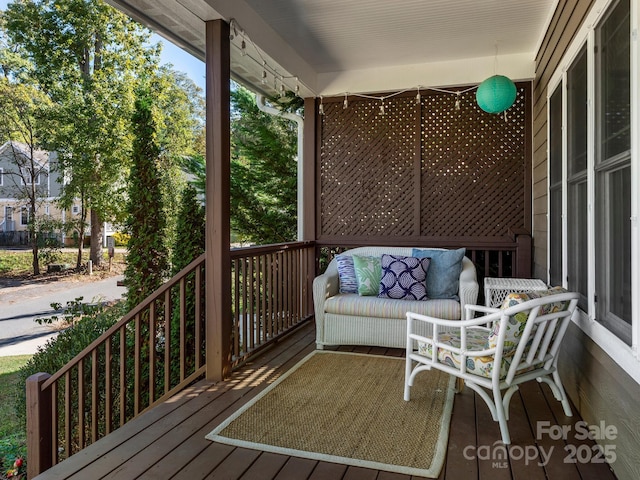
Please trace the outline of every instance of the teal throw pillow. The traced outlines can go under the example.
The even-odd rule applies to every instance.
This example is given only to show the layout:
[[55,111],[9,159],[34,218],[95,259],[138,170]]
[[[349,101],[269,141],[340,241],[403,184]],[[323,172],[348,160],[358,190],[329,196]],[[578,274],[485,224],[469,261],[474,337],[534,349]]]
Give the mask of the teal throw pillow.
[[465,248],[453,250],[421,249],[413,249],[412,256],[422,258],[426,257],[431,259],[430,262],[426,280],[427,295],[431,299],[452,299],[459,300],[458,294],[459,288],[459,279],[462,268],[462,261],[466,252]]
[[363,256],[353,255],[353,260],[358,287],[358,294],[362,296],[378,296],[379,286],[382,274],[381,257]]

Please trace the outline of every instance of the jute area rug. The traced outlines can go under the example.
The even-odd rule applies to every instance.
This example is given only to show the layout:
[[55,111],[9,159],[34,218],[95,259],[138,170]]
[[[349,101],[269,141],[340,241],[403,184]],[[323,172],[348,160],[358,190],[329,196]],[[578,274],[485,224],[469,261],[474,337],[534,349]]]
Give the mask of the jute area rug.
[[323,351],[314,351],[208,435],[207,439],[227,444],[288,455],[425,477],[437,477],[443,465],[447,447],[450,420],[453,403],[454,378],[438,371],[430,371],[419,374],[411,390],[411,401],[405,402],[403,398],[405,360],[401,358]]

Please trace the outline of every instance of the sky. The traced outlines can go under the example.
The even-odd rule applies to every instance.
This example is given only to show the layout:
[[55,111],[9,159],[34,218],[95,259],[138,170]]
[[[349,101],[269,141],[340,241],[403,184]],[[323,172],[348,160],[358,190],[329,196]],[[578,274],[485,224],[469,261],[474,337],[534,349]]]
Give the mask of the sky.
[[[204,63],[194,57],[173,44],[169,41],[153,33],[151,40],[152,43],[162,42],[163,47],[161,57],[161,63],[165,64],[169,63],[173,65],[174,70],[185,73],[199,86],[204,90],[205,80],[205,68]],[[4,11],[11,0],[0,0],[0,10]]]

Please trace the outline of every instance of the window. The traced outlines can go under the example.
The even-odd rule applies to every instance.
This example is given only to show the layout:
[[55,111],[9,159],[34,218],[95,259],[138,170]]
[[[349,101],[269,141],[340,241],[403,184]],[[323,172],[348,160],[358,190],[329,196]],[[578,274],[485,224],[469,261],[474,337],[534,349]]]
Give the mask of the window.
[[558,86],[554,91],[549,100],[549,222],[549,281],[551,285],[563,285],[562,274],[562,260],[563,256],[562,249],[562,185],[563,140],[562,135],[562,86]]
[[[632,91],[639,88],[631,73],[639,60],[632,57],[632,32],[638,28],[630,17],[631,3],[638,4],[640,0],[597,0],[582,28],[565,55],[568,60],[560,63],[566,68],[555,73],[551,80],[548,100],[549,258],[549,283],[562,284],[581,294],[579,305],[585,320],[581,325],[593,338],[607,344],[611,353],[611,345],[632,345],[634,330],[640,335],[640,326],[632,323],[632,303],[640,300],[632,297],[632,190],[640,181],[632,170],[632,157],[637,161],[637,152],[632,152]],[[615,356],[625,349],[613,348]],[[628,354],[635,355],[632,349],[627,349]]]
[[23,225],[24,226],[29,224],[29,212],[28,208],[23,206],[22,208],[21,206],[21,225]]
[[73,205],[72,208],[72,214],[76,215],[79,214],[80,210],[79,206],[77,205]]
[[567,250],[567,280],[568,288],[581,294],[579,305],[583,310],[587,310],[588,280],[587,261],[588,257],[587,248],[587,133],[587,51],[586,44],[568,70],[566,83],[567,87],[567,236],[569,248]]
[[618,336],[630,345],[631,339],[631,152],[630,125],[630,8],[628,0],[622,0],[613,5],[596,28],[595,34],[596,96],[596,150],[595,154],[596,222],[596,250],[599,254],[596,277],[597,319]]
[[40,185],[40,172],[35,173],[35,184],[32,175],[33,172],[27,169],[28,170],[22,170],[21,181],[22,185],[30,185],[34,184],[36,185]]

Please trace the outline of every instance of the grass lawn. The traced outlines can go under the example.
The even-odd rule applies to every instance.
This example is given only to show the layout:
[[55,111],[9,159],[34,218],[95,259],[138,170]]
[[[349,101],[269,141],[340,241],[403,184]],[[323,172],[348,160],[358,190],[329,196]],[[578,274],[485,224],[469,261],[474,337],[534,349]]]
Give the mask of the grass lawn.
[[[23,276],[31,274],[33,270],[32,262],[33,258],[31,250],[0,250],[0,276]],[[73,268],[76,264],[77,256],[77,251],[74,249],[65,249],[57,255],[55,263],[68,264]],[[113,261],[116,264],[124,264],[124,253],[116,252]],[[83,256],[83,262],[87,263],[89,256],[89,250],[85,249]],[[47,267],[41,259],[40,261],[40,272],[47,272]],[[108,264],[108,254],[105,248],[103,258],[106,266]]]
[[28,362],[32,355],[22,355],[18,356],[0,357],[0,464],[2,460],[2,456],[7,455],[12,462],[14,456],[26,454],[26,432],[24,428],[16,418],[15,410],[16,394],[16,385],[18,378],[18,372],[20,368]]

